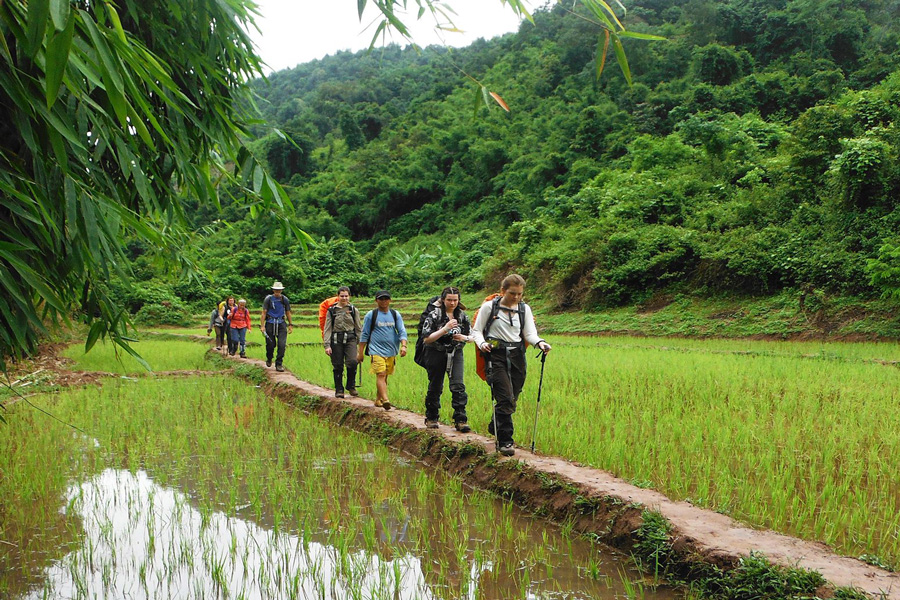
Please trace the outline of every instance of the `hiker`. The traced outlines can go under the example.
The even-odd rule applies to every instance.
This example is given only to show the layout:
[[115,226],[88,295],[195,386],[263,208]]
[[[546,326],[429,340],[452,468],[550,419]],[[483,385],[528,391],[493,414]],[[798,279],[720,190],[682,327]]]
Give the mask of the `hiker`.
[[234,296],[229,295],[219,306],[219,312],[223,322],[223,335],[226,346],[223,350],[230,355],[233,355],[233,350],[236,346],[236,343],[231,340],[230,323],[231,313],[236,306],[235,300]]
[[468,341],[473,341],[470,335],[470,322],[462,304],[459,289],[454,287],[445,287],[439,297],[428,305],[430,310],[423,316],[420,333],[424,355],[421,364],[426,368],[429,382],[425,400],[425,424],[427,428],[437,428],[440,414],[440,404],[445,373],[449,381],[454,427],[463,434],[472,430],[467,422],[466,408],[468,397],[463,379],[464,373],[463,348]]
[[342,381],[344,365],[347,371],[346,390],[353,397],[359,396],[356,389],[357,357],[356,349],[362,327],[358,310],[350,302],[351,297],[349,287],[343,286],[338,289],[338,302],[329,307],[326,315],[323,332],[323,341],[326,355],[331,357],[335,390],[335,397],[343,398],[345,389]]
[[215,350],[220,352],[224,341],[224,320],[220,314],[218,305],[211,311],[210,319],[207,330],[208,337],[215,327],[216,335],[216,343]]
[[395,371],[396,356],[404,357],[407,353],[408,336],[401,316],[396,310],[390,308],[391,296],[387,290],[381,290],[376,293],[375,297],[378,308],[367,313],[359,340],[357,362],[363,364],[366,353],[372,357],[370,372],[376,375],[376,395],[375,406],[390,410],[391,406],[387,392],[387,379]]
[[[275,281],[272,286],[272,294],[266,296],[262,304],[261,321],[261,330],[264,334],[266,341],[266,367],[272,367],[273,354],[275,354],[275,371],[284,372],[283,361],[285,351],[287,335],[293,332],[290,302],[287,296],[283,295],[284,287],[280,281]],[[277,345],[277,354],[274,353]]]
[[515,453],[513,436],[514,430],[512,416],[516,409],[516,402],[525,382],[526,372],[525,347],[526,342],[537,347],[546,354],[552,347],[538,335],[531,308],[522,301],[525,281],[520,275],[512,274],[502,280],[500,296],[484,303],[480,308],[472,330],[477,348],[483,353],[486,363],[487,381],[491,388],[494,405],[493,417],[488,429],[490,433],[495,434],[498,452],[506,456],[511,456]]
[[[230,325],[231,329],[230,336],[236,347],[236,351],[239,344],[240,358],[246,358],[245,350],[246,340],[246,335],[249,331],[251,327],[251,320],[249,312],[246,306],[247,303],[245,299],[240,299],[236,308],[231,311],[231,321]],[[234,355],[235,351],[231,351],[229,355]]]

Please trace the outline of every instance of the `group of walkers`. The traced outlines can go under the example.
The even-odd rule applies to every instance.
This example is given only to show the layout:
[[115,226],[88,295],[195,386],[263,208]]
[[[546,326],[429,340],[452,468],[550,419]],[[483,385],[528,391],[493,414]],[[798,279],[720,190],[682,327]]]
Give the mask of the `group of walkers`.
[[251,320],[249,311],[246,306],[246,299],[241,299],[236,302],[234,296],[229,296],[212,311],[207,330],[208,336],[214,328],[216,333],[216,350],[220,351],[224,348],[229,355],[234,355],[239,351],[240,357],[245,358],[246,335],[251,326]]
[[[271,368],[274,356],[276,371],[284,371],[283,362],[287,336],[293,329],[292,325],[290,301],[283,293],[284,287],[281,282],[277,281],[272,284],[272,293],[266,296],[263,302],[260,320],[260,329],[264,334],[266,342],[266,365]],[[208,336],[215,328],[216,336],[216,351],[226,351],[231,357],[239,352],[240,358],[246,358],[246,336],[252,325],[249,311],[246,307],[246,299],[239,299],[236,304],[233,296],[227,296],[212,312],[207,330]]]
[[[452,419],[456,429],[464,434],[471,431],[466,410],[468,399],[464,378],[464,346],[469,343],[475,344],[483,364],[479,371],[491,389],[493,404],[492,417],[487,429],[496,439],[498,452],[509,457],[514,454],[514,435],[513,414],[526,377],[525,349],[530,344],[546,354],[552,347],[538,335],[531,307],[523,302],[525,279],[513,273],[501,281],[500,293],[487,298],[478,310],[474,323],[469,319],[458,288],[448,287],[430,301],[420,317],[415,361],[427,371],[428,384],[425,400],[425,427],[438,428],[445,378],[451,394]],[[376,388],[375,406],[390,410],[392,406],[388,394],[388,378],[395,372],[397,358],[407,356],[408,335],[402,316],[391,306],[392,296],[386,289],[375,293],[376,308],[362,316],[352,303],[350,289],[344,286],[339,288],[336,301],[326,309],[323,326],[324,351],[331,359],[336,397],[358,396],[356,380],[359,366],[370,356],[370,372],[375,376]],[[262,303],[260,326],[266,341],[266,366],[282,372],[287,335],[293,331],[291,306],[281,282],[276,281]],[[252,326],[245,300],[229,296],[212,311],[207,333],[216,332],[216,349],[245,358],[246,333]]]
[[[525,350],[528,344],[537,347],[546,355],[552,347],[538,335],[531,308],[522,302],[526,280],[514,273],[502,280],[500,293],[486,300],[479,309],[473,325],[467,317],[458,287],[447,287],[428,304],[420,319],[415,361],[425,368],[428,376],[428,386],[425,398],[425,425],[429,428],[438,428],[444,379],[449,380],[454,427],[461,432],[471,432],[466,411],[468,397],[463,379],[464,369],[464,345],[474,342],[484,361],[484,378],[491,389],[494,406],[488,431],[496,437],[498,451],[507,457],[514,454],[514,428],[512,416],[526,377]],[[370,372],[376,376],[376,406],[389,410],[388,377],[395,372],[397,358],[407,355],[408,336],[402,316],[391,307],[391,294],[383,289],[374,294],[377,307],[361,319],[359,311],[351,303],[350,288],[340,287],[337,301],[327,310],[323,331],[324,350],[332,361],[335,395],[342,399],[345,392],[357,397],[356,380],[358,366],[370,355]]]

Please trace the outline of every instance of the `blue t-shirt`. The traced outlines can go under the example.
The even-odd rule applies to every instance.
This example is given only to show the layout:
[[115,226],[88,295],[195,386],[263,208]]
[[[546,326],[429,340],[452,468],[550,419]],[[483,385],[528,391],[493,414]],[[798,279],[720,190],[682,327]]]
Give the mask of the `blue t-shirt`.
[[[389,357],[399,355],[400,341],[408,338],[401,315],[395,311],[382,312],[377,309],[366,314],[359,343],[369,343],[368,350],[370,355]],[[374,326],[369,327],[374,312],[376,316]],[[395,325],[393,316],[396,312],[397,318]]]

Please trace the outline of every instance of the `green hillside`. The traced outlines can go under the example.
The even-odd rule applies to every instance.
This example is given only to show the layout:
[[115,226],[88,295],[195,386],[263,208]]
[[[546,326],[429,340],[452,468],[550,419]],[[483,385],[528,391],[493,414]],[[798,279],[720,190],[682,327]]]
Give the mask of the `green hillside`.
[[[457,50],[383,48],[367,53],[342,53],[277,73],[256,84],[257,102],[268,122],[290,138],[259,125],[252,148],[286,187],[297,208],[294,221],[319,243],[307,253],[273,235],[258,236],[268,216],[226,206],[222,215],[193,210],[194,225],[205,235],[196,245],[199,259],[215,278],[208,291],[161,286],[184,302],[207,302],[227,289],[240,295],[261,296],[272,279],[282,279],[298,300],[311,301],[331,293],[338,283],[348,283],[359,296],[385,285],[401,293],[421,294],[453,282],[470,291],[494,288],[500,275],[515,269],[530,279],[529,292],[541,294],[548,309],[596,309],[642,304],[662,295],[704,298],[791,295],[813,298],[851,296],[865,301],[900,289],[900,261],[897,200],[900,189],[900,77],[898,73],[900,2],[890,1],[737,0],[687,3],[663,0],[626,3],[628,29],[664,36],[666,41],[625,40],[634,84],[629,87],[612,56],[598,81],[595,51],[600,30],[581,13],[556,4],[512,34]],[[156,283],[164,278],[134,245],[139,278]],[[471,76],[502,97],[512,110],[486,106]]]

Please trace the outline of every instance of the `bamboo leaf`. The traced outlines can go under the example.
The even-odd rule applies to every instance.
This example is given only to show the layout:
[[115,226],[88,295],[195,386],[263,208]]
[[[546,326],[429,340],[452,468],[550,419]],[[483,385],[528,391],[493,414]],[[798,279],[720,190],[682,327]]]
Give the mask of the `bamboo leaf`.
[[105,323],[101,321],[96,321],[91,326],[87,337],[85,343],[84,349],[85,353],[89,352],[100,338],[106,331]]
[[357,0],[358,7],[358,11],[359,19],[362,20],[364,11],[367,4],[367,0]]
[[45,0],[34,0],[27,3],[26,40],[25,50],[30,58],[34,59],[42,45],[47,27],[47,23],[49,16],[49,3]]
[[610,41],[610,34],[609,30],[604,30],[603,36],[602,51],[600,51],[600,44],[598,41],[598,51],[595,59],[596,65],[596,79],[599,80],[604,69]]
[[506,102],[502,98],[499,94],[490,91],[490,95],[506,112],[510,112],[510,109]]
[[618,36],[621,37],[645,40],[658,41],[667,41],[667,38],[660,36],[650,34],[631,31],[626,30],[618,32]]
[[45,59],[46,87],[45,95],[47,107],[51,108],[55,102],[69,61],[69,56],[74,30],[74,19],[70,19],[64,30],[55,33],[47,46]]
[[66,28],[71,14],[70,7],[70,0],[50,0],[50,13],[54,26],[58,32]]
[[621,41],[617,35],[613,33],[611,33],[613,40],[613,46],[618,63],[629,86],[632,86],[632,78],[626,55]]
[[474,90],[473,114],[473,118],[477,117],[478,111],[480,107],[482,100],[480,91],[479,87],[476,86]]
[[491,98],[489,93],[486,87],[484,85],[480,86],[481,94],[484,104],[489,110],[491,106]]
[[123,349],[127,353],[131,356],[142,366],[149,372],[153,371],[150,365],[127,343],[127,338],[114,336],[113,341]]
[[128,41],[120,20],[119,16],[112,3],[107,2],[106,5],[107,10],[115,32],[122,43],[127,45]]

